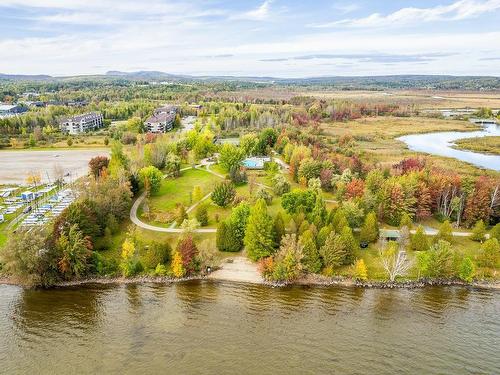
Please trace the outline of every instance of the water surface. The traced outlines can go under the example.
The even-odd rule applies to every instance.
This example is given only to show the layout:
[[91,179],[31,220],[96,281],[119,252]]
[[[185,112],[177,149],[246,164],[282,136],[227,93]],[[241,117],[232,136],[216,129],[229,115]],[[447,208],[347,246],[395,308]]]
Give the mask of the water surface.
[[500,292],[453,287],[406,290],[388,290],[345,288],[299,288],[272,289],[264,286],[198,281],[174,285],[126,285],[104,286],[96,285],[50,290],[25,290],[12,286],[0,286],[0,373],[47,374],[75,373],[82,374],[110,373],[231,374],[500,374]]
[[500,171],[500,156],[484,154],[476,152],[460,150],[453,148],[455,141],[466,138],[479,138],[487,136],[500,136],[500,126],[492,124],[485,126],[483,130],[468,132],[439,132],[409,135],[397,138],[406,143],[410,150],[442,156],[455,158],[462,161],[470,163],[481,168],[485,168]]

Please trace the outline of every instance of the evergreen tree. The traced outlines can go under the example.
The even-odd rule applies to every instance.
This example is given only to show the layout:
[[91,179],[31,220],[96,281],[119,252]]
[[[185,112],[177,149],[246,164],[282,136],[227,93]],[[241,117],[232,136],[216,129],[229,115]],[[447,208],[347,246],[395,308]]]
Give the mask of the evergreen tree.
[[411,237],[411,245],[413,250],[418,251],[427,251],[429,248],[429,242],[424,229],[422,225],[419,225],[416,230],[415,234]]
[[484,220],[480,220],[478,221],[477,221],[473,229],[472,233],[471,238],[473,241],[482,242],[486,239],[486,227],[483,221]]
[[492,229],[490,232],[490,238],[496,238],[499,242],[500,240],[500,223],[497,223]]
[[343,263],[344,265],[352,264],[354,260],[354,256],[355,252],[359,245],[353,235],[352,231],[350,227],[344,227],[340,235],[341,240],[345,247],[345,257]]
[[413,225],[413,222],[409,214],[405,212],[402,216],[399,224],[399,228],[401,228],[405,226],[409,229],[412,229]]
[[484,242],[481,246],[480,252],[478,256],[478,260],[481,266],[493,268],[497,267],[498,261],[500,257],[500,246],[499,241],[495,238],[491,238]]
[[204,226],[208,225],[209,219],[208,214],[208,210],[207,205],[203,204],[199,204],[197,208],[195,214],[196,220],[201,224],[199,225]]
[[449,221],[447,220],[441,224],[438,233],[435,238],[435,242],[437,243],[441,240],[451,243],[453,242],[453,230],[451,225]]
[[184,220],[188,219],[188,215],[186,211],[185,206],[182,204],[178,204],[177,206],[175,220],[177,225],[180,226],[184,221]]
[[340,233],[343,228],[349,225],[346,217],[344,211],[340,208],[338,209],[337,209],[333,217],[332,223],[333,227],[336,232]]
[[274,249],[274,240],[273,219],[267,212],[267,206],[264,200],[260,198],[251,209],[247,224],[244,242],[249,258],[255,261],[272,254]]
[[360,241],[370,242],[374,242],[378,239],[379,235],[379,230],[377,218],[375,212],[369,212],[366,217],[360,233]]
[[303,254],[302,263],[306,271],[310,273],[317,273],[321,270],[322,264],[320,256],[313,234],[311,230],[306,230],[300,237],[299,241],[303,247]]
[[317,247],[320,248],[325,244],[326,240],[330,234],[330,233],[334,231],[333,228],[332,224],[325,226],[319,230],[317,237]]
[[340,235],[336,234],[335,232],[331,232],[327,238],[325,243],[320,249],[320,253],[323,259],[325,265],[333,268],[338,267],[344,264],[347,254],[347,250],[345,245]]
[[317,227],[322,227],[325,223],[327,216],[327,212],[324,200],[321,195],[322,194],[317,194],[316,197],[315,204],[313,209],[309,216],[310,220],[310,222],[314,223]]
[[467,282],[471,282],[473,279],[475,271],[475,267],[473,262],[472,261],[469,257],[465,257],[462,261],[460,266],[459,275],[460,279]]
[[234,226],[230,222],[226,221],[221,221],[219,224],[216,235],[216,245],[219,251],[228,252],[237,252],[241,250],[241,242],[238,238]]
[[285,226],[283,218],[281,212],[278,212],[274,220],[274,241],[277,247],[281,242],[281,238],[285,235]]
[[196,202],[200,201],[203,197],[203,195],[201,187],[199,185],[195,185],[197,186],[194,186],[192,194],[192,201],[196,203]]

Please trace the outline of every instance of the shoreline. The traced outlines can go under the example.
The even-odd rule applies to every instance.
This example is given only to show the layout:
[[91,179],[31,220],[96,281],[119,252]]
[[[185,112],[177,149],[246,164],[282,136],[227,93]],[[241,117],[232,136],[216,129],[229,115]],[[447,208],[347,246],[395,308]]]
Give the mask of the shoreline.
[[[145,276],[132,278],[116,277],[99,277],[68,281],[59,282],[44,289],[72,287],[89,285],[93,284],[102,285],[154,284],[172,284],[193,281],[197,281],[226,282],[234,284],[239,284],[260,285],[275,288],[280,288],[294,286],[317,287],[342,287],[372,289],[413,289],[440,286],[438,287],[445,287],[456,286],[477,288],[495,290],[500,290],[500,280],[490,281],[478,281],[469,283],[458,280],[446,279],[424,280],[409,280],[397,282],[370,280],[359,282],[350,279],[334,278],[330,278],[319,275],[309,275],[291,282],[277,283],[270,282],[263,280],[259,282],[246,281],[235,279],[218,279],[209,277],[209,275],[197,275],[183,278],[155,277]],[[3,277],[0,280],[0,285],[11,285],[23,288],[29,288],[11,278]]]

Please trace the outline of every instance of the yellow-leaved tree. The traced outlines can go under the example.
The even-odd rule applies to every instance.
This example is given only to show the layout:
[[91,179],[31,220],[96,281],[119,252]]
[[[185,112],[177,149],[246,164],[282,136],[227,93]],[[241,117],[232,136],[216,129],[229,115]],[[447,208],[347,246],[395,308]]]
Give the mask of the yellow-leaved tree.
[[355,262],[354,267],[354,276],[356,280],[367,280],[368,277],[367,272],[367,268],[363,259],[359,259]]
[[172,264],[172,272],[175,277],[180,278],[184,276],[186,272],[185,268],[184,268],[181,255],[179,251],[175,251],[173,255]]

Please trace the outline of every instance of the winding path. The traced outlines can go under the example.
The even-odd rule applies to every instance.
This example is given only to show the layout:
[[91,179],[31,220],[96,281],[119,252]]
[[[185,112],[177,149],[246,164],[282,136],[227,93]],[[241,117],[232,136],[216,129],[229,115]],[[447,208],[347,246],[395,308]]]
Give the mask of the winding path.
[[[130,213],[130,220],[136,225],[144,229],[158,232],[173,233],[182,233],[184,229],[175,228],[175,225],[168,227],[160,227],[145,223],[138,218],[137,212],[146,196],[144,191],[136,200],[132,206]],[[208,172],[224,180],[225,176],[210,169],[210,167],[213,163],[203,159],[201,163],[192,167],[187,167],[180,170],[181,172],[192,168]],[[188,214],[201,203],[209,198],[212,193],[208,193],[199,201],[195,203],[186,210]],[[198,233],[216,233],[217,229],[215,228],[198,228],[192,231]],[[424,231],[427,236],[436,236],[439,230],[425,226]],[[468,237],[473,234],[470,232],[452,232],[452,236],[457,237]],[[267,189],[273,189],[269,186],[261,183],[256,183],[256,185]],[[288,167],[286,163],[279,159],[275,158],[285,169]],[[337,203],[337,200],[325,200],[325,202]],[[411,230],[410,233],[414,234],[417,230]],[[354,231],[359,231],[359,228],[355,228]],[[489,238],[489,234],[487,234],[485,238]],[[395,232],[399,232],[399,230],[394,230]],[[163,178],[167,178],[166,174]]]

